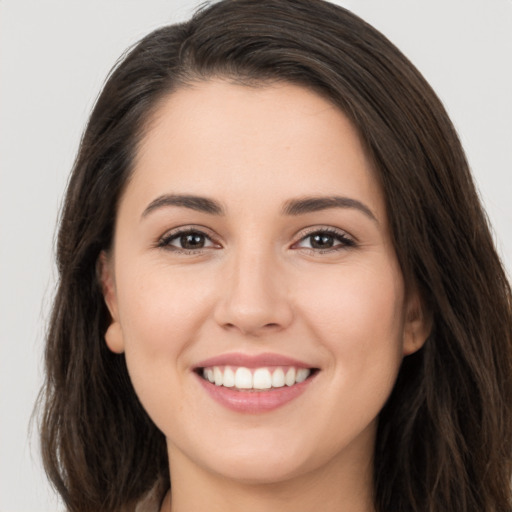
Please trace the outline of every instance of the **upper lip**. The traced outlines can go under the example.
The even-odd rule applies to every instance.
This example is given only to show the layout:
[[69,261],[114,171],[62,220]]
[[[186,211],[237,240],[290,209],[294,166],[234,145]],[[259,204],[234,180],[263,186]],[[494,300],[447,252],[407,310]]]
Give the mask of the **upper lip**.
[[255,355],[251,355],[240,353],[227,353],[203,360],[195,365],[195,369],[217,366],[230,366],[251,368],[255,368],[271,366],[291,366],[299,368],[312,368],[311,365],[299,360],[286,356],[274,353],[263,353]]

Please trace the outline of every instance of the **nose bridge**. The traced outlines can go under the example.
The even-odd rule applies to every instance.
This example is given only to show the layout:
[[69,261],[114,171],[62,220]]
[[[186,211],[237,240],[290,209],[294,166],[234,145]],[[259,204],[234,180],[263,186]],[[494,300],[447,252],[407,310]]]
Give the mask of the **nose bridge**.
[[225,327],[236,328],[245,334],[256,334],[270,329],[277,330],[284,328],[290,323],[292,315],[284,276],[281,270],[277,256],[272,248],[257,244],[254,240],[239,247],[230,258],[223,285],[222,297],[217,312],[217,321]]

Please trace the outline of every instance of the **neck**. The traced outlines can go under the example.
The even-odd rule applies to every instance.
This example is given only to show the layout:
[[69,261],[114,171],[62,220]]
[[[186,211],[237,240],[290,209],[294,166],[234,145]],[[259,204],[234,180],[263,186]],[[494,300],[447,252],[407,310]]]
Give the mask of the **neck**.
[[321,467],[305,473],[293,476],[280,482],[264,483],[243,482],[226,478],[197,466],[175,448],[169,450],[172,494],[161,509],[166,512],[221,512],[266,512],[270,510],[278,510],[282,512],[309,512],[321,509],[324,512],[375,512],[372,500],[373,493],[372,456],[345,463],[341,458],[335,458]]

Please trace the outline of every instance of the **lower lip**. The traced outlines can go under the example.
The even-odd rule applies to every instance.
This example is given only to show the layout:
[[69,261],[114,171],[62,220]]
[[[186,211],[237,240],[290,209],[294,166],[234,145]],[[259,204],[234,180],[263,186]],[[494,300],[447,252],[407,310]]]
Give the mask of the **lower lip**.
[[315,376],[311,376],[301,383],[297,383],[292,386],[285,386],[266,391],[240,391],[235,389],[213,384],[196,374],[202,386],[209,394],[212,398],[222,405],[237,412],[255,414],[274,410],[286,404],[301,395],[307,388]]

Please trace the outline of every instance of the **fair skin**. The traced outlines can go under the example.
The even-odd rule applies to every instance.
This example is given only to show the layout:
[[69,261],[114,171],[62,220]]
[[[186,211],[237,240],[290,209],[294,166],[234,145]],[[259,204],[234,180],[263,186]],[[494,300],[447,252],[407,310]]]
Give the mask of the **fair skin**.
[[[134,171],[119,205],[113,250],[102,258],[102,279],[105,298],[113,319],[105,338],[112,352],[125,353],[130,376],[141,402],[167,440],[172,490],[161,509],[174,511],[285,511],[304,512],[314,510],[372,512],[372,460],[378,415],[393,387],[402,358],[420,348],[426,334],[417,297],[412,292],[406,298],[402,276],[390,238],[384,199],[354,128],[340,111],[319,95],[292,84],[277,84],[249,87],[214,79],[178,90],[163,101],[141,144]],[[270,360],[253,364],[265,374],[298,365],[311,371],[303,384],[277,385],[266,391],[241,389],[211,383],[204,379],[201,363],[211,358],[232,358],[263,355]],[[315,203],[302,201],[306,198],[322,199]]]

